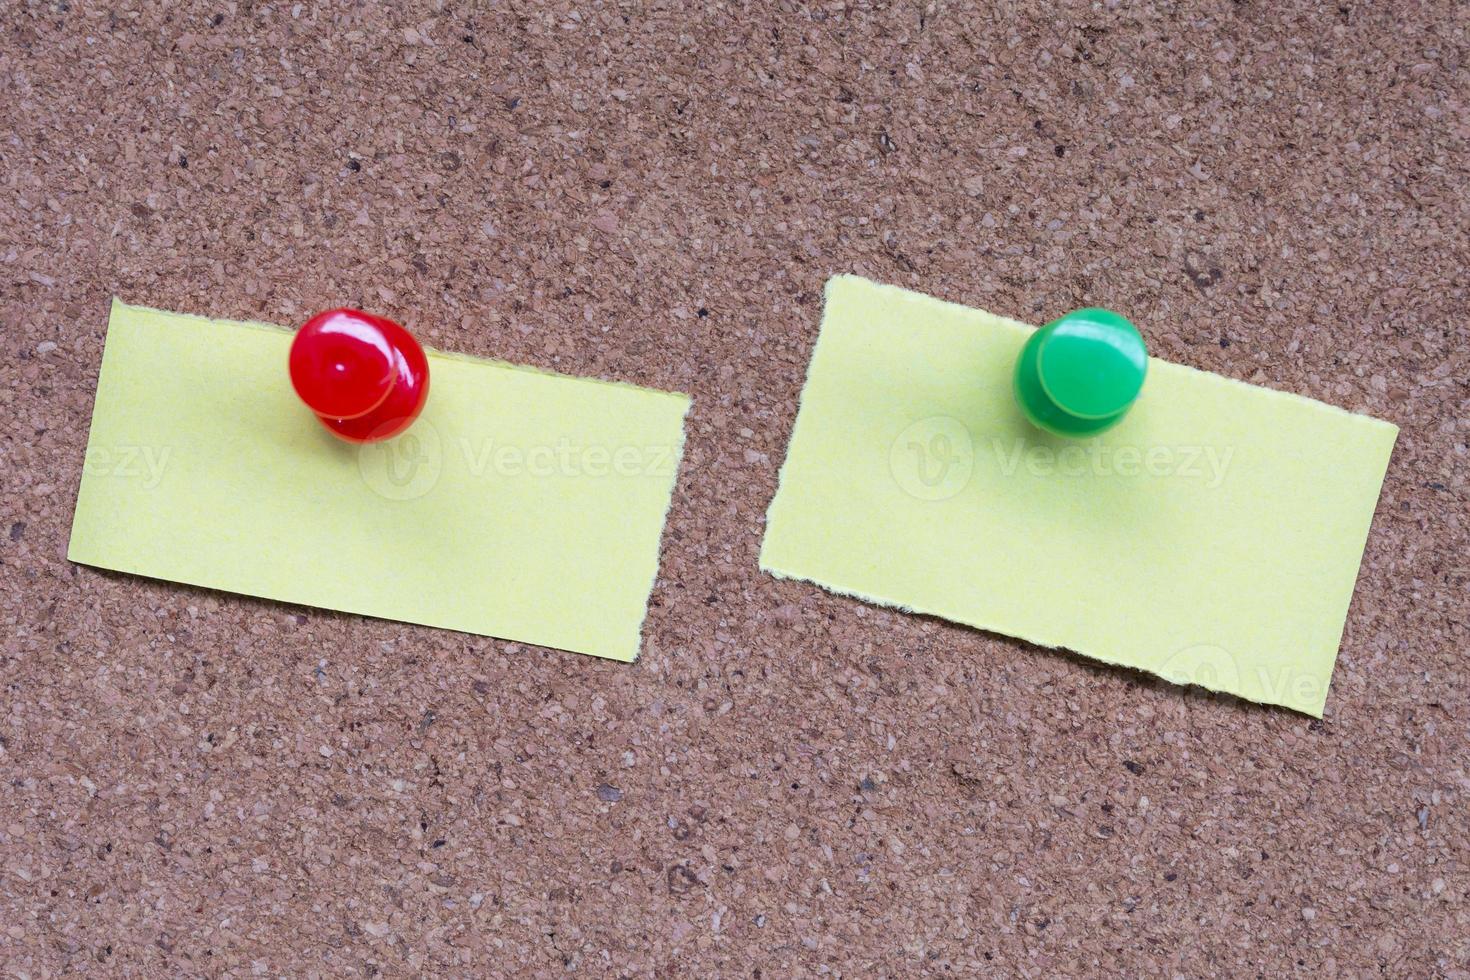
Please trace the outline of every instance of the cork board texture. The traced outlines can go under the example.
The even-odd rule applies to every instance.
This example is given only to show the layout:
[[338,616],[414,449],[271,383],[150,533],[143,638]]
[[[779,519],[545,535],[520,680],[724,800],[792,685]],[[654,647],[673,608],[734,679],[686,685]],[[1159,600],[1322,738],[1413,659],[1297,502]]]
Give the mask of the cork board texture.
[[[852,976],[1311,975],[1466,976],[1470,968],[1470,693],[1467,689],[1467,161],[1470,19],[1464,4],[1266,3],[417,4],[14,0],[0,7],[0,467],[0,972],[8,976]],[[1126,311],[1160,357],[1371,414],[1400,426],[1322,721],[1241,702],[759,574],[757,554],[831,274],[853,273],[1033,323],[1089,303]],[[641,658],[631,665],[95,571],[64,560],[111,296],[126,302],[219,318],[291,324],[331,304],[360,305],[408,322],[434,347],[694,396]]]

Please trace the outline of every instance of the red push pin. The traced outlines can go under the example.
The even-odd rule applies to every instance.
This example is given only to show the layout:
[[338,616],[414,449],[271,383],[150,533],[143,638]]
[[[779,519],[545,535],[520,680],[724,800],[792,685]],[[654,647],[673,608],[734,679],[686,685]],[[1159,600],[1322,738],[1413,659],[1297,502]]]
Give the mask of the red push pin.
[[362,443],[386,440],[404,431],[420,413],[427,398],[429,386],[428,362],[421,346],[405,328],[390,319],[352,309],[340,308],[318,313],[297,331],[289,352],[289,369],[292,385],[302,400],[332,433],[349,442]]

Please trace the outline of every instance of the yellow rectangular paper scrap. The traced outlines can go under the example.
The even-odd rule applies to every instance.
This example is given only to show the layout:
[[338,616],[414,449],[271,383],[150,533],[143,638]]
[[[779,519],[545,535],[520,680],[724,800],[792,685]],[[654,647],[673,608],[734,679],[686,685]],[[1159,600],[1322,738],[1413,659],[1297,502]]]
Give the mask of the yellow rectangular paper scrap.
[[313,419],[290,388],[286,368],[291,333],[263,324],[214,321],[113,303],[69,551],[74,562],[266,598],[511,639],[625,661],[635,659],[682,444],[688,397],[620,384],[560,376],[510,365],[430,352],[431,392],[425,411],[404,436],[361,448],[337,440]]
[[1029,426],[1013,401],[1010,373],[1031,326],[847,275],[828,283],[825,314],[761,553],[762,569],[865,599],[933,615],[1247,698],[1320,717],[1367,534],[1397,429],[1380,420],[1154,359],[1142,394],[1124,423],[1083,443],[1051,437]]

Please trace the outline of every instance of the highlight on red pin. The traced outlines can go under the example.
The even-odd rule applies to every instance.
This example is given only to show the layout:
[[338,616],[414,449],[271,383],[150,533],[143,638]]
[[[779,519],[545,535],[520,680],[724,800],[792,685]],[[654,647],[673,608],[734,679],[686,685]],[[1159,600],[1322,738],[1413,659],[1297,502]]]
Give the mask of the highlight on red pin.
[[348,442],[365,443],[390,439],[406,430],[421,412],[429,392],[428,360],[421,346],[405,328],[391,319],[349,308],[336,308],[316,314],[297,331],[289,352],[289,374],[296,393],[329,431]]

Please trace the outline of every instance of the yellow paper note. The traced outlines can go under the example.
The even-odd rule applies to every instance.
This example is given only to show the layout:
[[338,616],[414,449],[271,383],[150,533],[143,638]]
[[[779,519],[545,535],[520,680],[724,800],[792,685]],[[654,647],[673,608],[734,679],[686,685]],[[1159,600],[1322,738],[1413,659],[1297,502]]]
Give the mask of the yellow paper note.
[[509,365],[430,352],[431,391],[424,413],[403,436],[360,448],[332,437],[294,396],[286,369],[291,333],[271,326],[202,319],[113,303],[68,557],[80,563],[272,599],[506,638],[626,661],[635,659],[681,448],[688,397],[626,385],[565,377]]
[[847,275],[828,283],[825,314],[761,553],[762,569],[865,599],[933,615],[1247,698],[1320,716],[1367,534],[1397,429],[1384,421],[1154,359],[1140,399],[1120,426],[1080,443],[1050,436],[1029,425],[1013,402],[1010,374],[1031,326]]

